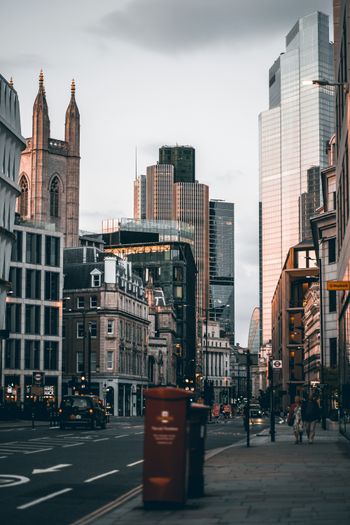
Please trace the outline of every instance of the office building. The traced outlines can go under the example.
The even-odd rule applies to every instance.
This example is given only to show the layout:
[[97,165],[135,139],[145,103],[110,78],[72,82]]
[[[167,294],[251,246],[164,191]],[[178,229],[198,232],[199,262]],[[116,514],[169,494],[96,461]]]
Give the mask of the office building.
[[315,12],[298,20],[286,37],[286,50],[277,59],[269,71],[269,109],[259,115],[261,224],[260,241],[260,261],[262,265],[262,288],[260,308],[263,332],[262,337],[264,343],[271,339],[271,301],[289,249],[298,243],[300,238],[299,225],[299,196],[307,190],[307,170],[312,166],[320,166],[321,169],[327,166],[326,144],[334,130],[334,89],[327,87],[319,87],[312,85],[305,85],[304,81],[321,78],[329,81],[333,81],[333,46],[329,40],[329,17],[320,12]]
[[216,321],[220,324],[220,329],[226,336],[230,338],[231,343],[234,344],[235,334],[235,284],[234,280],[235,270],[235,263],[234,228],[235,224],[234,213],[234,204],[220,200],[211,200],[209,202],[209,319]]
[[79,246],[79,188],[80,166],[80,117],[75,98],[75,85],[73,80],[71,87],[71,98],[66,112],[65,125],[65,141],[58,140],[51,137],[49,116],[43,75],[41,71],[39,79],[39,90],[33,106],[32,137],[26,140],[26,148],[23,152],[21,158],[19,183],[21,194],[17,202],[17,211],[23,219],[38,223],[54,224],[56,229],[64,234],[64,240],[65,246]]
[[159,164],[171,164],[174,168],[174,182],[195,183],[195,149],[190,146],[177,146],[162,146],[159,150]]
[[300,237],[300,241],[306,240],[310,240],[312,237],[310,220],[313,215],[315,215],[320,206],[321,200],[320,201],[321,191],[321,171],[319,167],[312,167],[307,170],[307,191],[301,194],[299,198],[299,218],[300,222],[299,227]]
[[212,401],[216,403],[231,403],[232,391],[231,393],[232,379],[230,364],[231,347],[229,339],[220,335],[221,328],[219,322],[210,321],[202,325],[202,345],[205,350],[203,357],[202,372],[204,377],[212,384],[214,397]]
[[173,220],[173,202],[174,180],[174,169],[172,165],[166,164],[158,164],[147,167],[146,184],[146,219],[159,220]]
[[260,348],[259,328],[260,324],[260,311],[258,307],[255,307],[252,313],[250,322],[249,326],[248,337],[248,347],[251,353],[255,354],[259,354]]
[[133,217],[137,220],[141,220],[146,219],[146,175],[138,175],[134,181],[134,212]]

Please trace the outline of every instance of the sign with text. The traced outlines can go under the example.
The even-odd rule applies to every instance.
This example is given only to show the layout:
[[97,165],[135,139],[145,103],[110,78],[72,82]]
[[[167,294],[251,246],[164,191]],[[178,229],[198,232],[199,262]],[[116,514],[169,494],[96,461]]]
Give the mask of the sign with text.
[[331,281],[327,281],[327,290],[330,291],[350,291],[350,281],[343,281],[329,280]]

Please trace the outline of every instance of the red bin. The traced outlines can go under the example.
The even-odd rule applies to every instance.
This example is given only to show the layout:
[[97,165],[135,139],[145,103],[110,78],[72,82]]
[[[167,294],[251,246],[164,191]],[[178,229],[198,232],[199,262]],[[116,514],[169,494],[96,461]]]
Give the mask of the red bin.
[[188,436],[188,410],[191,394],[187,391],[171,387],[150,388],[144,393],[145,399],[145,423],[143,477],[143,500],[145,508],[166,507],[177,505],[182,505],[186,502],[187,492],[187,458]]

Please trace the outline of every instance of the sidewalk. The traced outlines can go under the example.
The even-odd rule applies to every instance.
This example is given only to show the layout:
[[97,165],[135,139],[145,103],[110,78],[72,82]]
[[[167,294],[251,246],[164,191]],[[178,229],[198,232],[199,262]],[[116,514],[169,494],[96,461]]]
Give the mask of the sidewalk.
[[206,494],[204,498],[188,500],[185,508],[179,510],[145,511],[142,506],[142,499],[140,495],[121,506],[93,520],[87,519],[81,522],[97,525],[133,525],[138,522],[147,525],[237,525],[241,524],[326,525],[350,525],[350,442],[338,434],[337,427],[324,432],[318,424],[314,445],[310,445],[306,442],[295,446],[290,427],[280,424],[277,429],[276,442],[272,444],[266,430],[262,436],[253,437],[250,448],[246,448],[242,442],[228,448],[207,460],[205,470]]
[[[0,431],[2,430],[25,429],[32,428],[32,421],[29,419],[7,419],[3,420],[0,420]],[[44,426],[49,427],[51,422],[47,421],[39,420],[35,420],[34,425],[35,423],[35,428],[40,426],[40,427]]]

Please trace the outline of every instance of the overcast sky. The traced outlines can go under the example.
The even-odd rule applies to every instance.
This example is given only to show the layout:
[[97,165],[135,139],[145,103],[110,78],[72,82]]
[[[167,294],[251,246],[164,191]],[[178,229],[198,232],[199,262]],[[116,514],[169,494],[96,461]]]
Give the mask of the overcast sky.
[[138,173],[145,173],[146,166],[156,163],[160,145],[189,144],[196,148],[196,179],[210,186],[210,197],[234,202],[236,206],[236,314],[237,341],[246,346],[249,322],[253,308],[258,305],[258,113],[268,108],[268,69],[285,47],[285,37],[298,18],[317,9],[331,15],[332,0],[174,0],[61,0],[55,3],[44,0],[0,0],[0,73],[8,79],[12,76],[20,99],[23,136],[31,136],[32,105],[37,92],[39,70],[43,68],[51,125],[51,137],[64,139],[64,118],[70,95],[71,78],[76,80],[76,97],[81,117],[81,172],[80,229],[100,232],[102,218],[132,217],[132,184],[135,173],[135,146],[138,152]]

